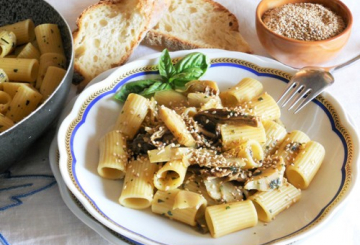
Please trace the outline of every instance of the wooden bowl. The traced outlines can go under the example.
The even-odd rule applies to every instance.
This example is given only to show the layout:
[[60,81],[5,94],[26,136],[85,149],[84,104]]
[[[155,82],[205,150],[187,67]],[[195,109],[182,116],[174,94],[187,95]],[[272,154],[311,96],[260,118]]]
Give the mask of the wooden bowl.
[[[262,45],[271,56],[284,64],[297,68],[308,66],[320,66],[334,58],[346,44],[350,35],[353,21],[352,15],[348,7],[339,0],[262,0],[257,7],[256,12],[256,28],[258,37]],[[263,14],[268,10],[289,3],[318,3],[330,9],[342,17],[346,25],[345,30],[333,37],[325,40],[317,41],[305,41],[288,38],[274,32],[267,27],[262,20]]]

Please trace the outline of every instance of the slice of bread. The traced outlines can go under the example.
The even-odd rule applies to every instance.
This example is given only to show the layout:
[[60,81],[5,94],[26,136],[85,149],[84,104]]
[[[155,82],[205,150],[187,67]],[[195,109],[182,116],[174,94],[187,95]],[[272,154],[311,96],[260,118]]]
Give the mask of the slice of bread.
[[237,18],[227,9],[218,3],[210,0],[172,0],[168,11],[153,29],[148,32],[144,41],[147,45],[162,46],[170,50],[205,48],[216,48],[251,53],[250,47],[241,35],[239,31],[239,26]]
[[159,20],[169,6],[169,0],[103,0],[98,3],[91,6],[84,10],[77,20],[78,29],[73,32],[75,56],[74,66],[77,73],[81,75],[82,79],[81,83],[77,86],[80,91],[97,75],[111,68],[121,65],[126,62],[129,57],[145,36],[148,30],[152,28]]

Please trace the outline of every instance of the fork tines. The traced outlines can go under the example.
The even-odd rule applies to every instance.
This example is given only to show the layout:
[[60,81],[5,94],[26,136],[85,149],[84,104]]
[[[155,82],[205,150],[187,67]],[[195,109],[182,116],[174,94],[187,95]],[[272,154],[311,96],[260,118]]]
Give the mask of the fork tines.
[[[301,104],[297,107],[294,113],[295,114],[299,111],[318,95],[319,94],[312,94],[312,90],[311,88],[307,88],[306,85],[302,84],[301,85],[297,82],[293,81],[290,81],[287,87],[284,92],[278,100],[277,102],[280,106],[282,108],[286,106],[291,100],[292,102],[288,109],[289,110],[293,109],[302,99],[304,99]],[[286,99],[281,103],[283,104],[279,103],[284,99]]]

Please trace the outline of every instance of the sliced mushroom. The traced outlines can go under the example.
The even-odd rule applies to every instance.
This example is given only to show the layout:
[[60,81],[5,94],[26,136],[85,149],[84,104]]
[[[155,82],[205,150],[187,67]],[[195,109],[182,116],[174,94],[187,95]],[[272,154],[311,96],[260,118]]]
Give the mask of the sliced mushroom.
[[251,126],[258,127],[260,124],[260,118],[258,117],[235,111],[227,109],[217,109],[213,108],[208,110],[198,112],[195,116],[194,114],[194,120],[195,120],[200,124],[204,125],[205,128],[209,130],[215,130],[218,123],[227,124],[246,124]]

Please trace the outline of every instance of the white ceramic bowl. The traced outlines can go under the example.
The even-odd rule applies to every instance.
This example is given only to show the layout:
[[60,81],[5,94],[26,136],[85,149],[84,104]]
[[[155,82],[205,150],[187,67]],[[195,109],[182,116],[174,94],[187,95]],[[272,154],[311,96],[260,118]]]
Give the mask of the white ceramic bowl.
[[[288,130],[299,129],[308,134],[310,138],[323,144],[327,152],[324,163],[308,189],[302,192],[302,199],[290,208],[277,216],[275,220],[265,226],[260,221],[257,226],[216,239],[198,233],[188,226],[164,218],[153,213],[149,210],[134,210],[123,207],[117,202],[122,186],[122,182],[102,179],[97,173],[98,149],[98,141],[113,125],[122,106],[111,97],[126,82],[152,76],[157,76],[157,67],[158,59],[146,59],[130,63],[119,68],[103,81],[88,88],[78,97],[71,112],[63,121],[58,131],[58,143],[60,155],[60,168],[63,179],[70,190],[94,218],[114,231],[142,244],[222,244],[240,244],[289,243],[313,232],[327,222],[350,194],[357,176],[357,163],[359,156],[359,140],[356,132],[342,108],[331,95],[324,93],[296,115],[283,111],[282,119]],[[208,55],[212,61],[212,65],[203,78],[217,81],[222,90],[236,83],[244,77],[252,77],[261,81],[266,91],[275,98],[279,97],[294,70],[269,59],[236,52],[198,50]],[[171,57],[180,57],[195,50],[171,53]]]

